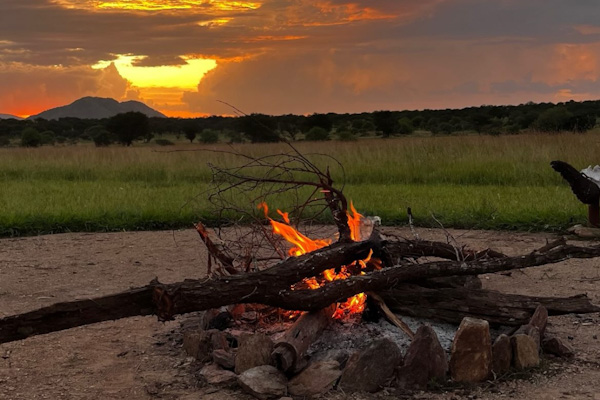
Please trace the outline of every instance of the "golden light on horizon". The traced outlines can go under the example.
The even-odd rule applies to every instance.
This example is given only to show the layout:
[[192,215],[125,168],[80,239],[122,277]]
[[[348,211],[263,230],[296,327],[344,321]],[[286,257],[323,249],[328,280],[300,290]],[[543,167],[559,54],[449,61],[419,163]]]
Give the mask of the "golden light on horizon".
[[112,1],[90,0],[51,0],[56,4],[66,8],[75,9],[108,10],[154,11],[179,10],[196,10],[205,13],[209,13],[212,11],[234,11],[253,10],[260,7],[263,3],[256,1],[239,1],[217,0],[120,0]]
[[196,89],[199,82],[206,73],[217,66],[217,62],[211,59],[193,58],[189,58],[183,57],[185,64],[181,65],[155,66],[143,66],[135,65],[136,62],[146,58],[146,56],[130,55],[118,55],[117,59],[110,61],[100,61],[91,67],[95,69],[103,69],[113,63],[121,76],[131,82],[134,86],[142,88],[155,87],[186,89]]

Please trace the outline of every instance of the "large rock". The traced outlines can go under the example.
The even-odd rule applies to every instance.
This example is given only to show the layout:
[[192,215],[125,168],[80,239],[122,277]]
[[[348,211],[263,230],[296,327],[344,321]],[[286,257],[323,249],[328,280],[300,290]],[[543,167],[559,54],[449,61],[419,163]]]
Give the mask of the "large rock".
[[375,392],[385,385],[393,376],[395,370],[402,362],[402,358],[401,351],[395,343],[388,339],[381,339],[374,342],[363,350],[353,354],[349,359],[343,372],[339,385],[345,393],[364,391],[365,392]]
[[200,330],[189,330],[183,333],[183,347],[187,354],[201,362],[205,362],[210,361],[212,349],[211,335],[208,331]]
[[496,375],[500,375],[505,373],[509,371],[512,363],[512,347],[510,339],[507,335],[502,334],[497,337],[492,347],[492,370]]
[[560,357],[567,358],[573,357],[574,353],[574,349],[568,344],[556,337],[545,337],[542,342],[542,347],[544,352],[550,354]]
[[205,366],[200,370],[199,374],[208,384],[217,385],[227,385],[231,384],[235,382],[237,377],[236,374],[231,371],[225,370],[221,368],[215,364],[210,364]]
[[222,349],[213,350],[212,355],[213,362],[214,362],[223,368],[230,370],[234,370],[235,366],[235,355],[233,351],[229,351]]
[[515,367],[519,369],[524,369],[536,366],[539,364],[539,354],[537,346],[534,340],[528,334],[517,334],[512,336],[511,341],[513,352],[513,358]]
[[450,371],[452,379],[458,382],[480,382],[488,378],[491,372],[492,358],[492,348],[488,321],[466,317],[462,321],[455,335],[451,348]]
[[448,367],[446,353],[442,347],[434,330],[428,325],[424,325],[419,327],[412,342],[409,347],[404,360],[404,365],[398,371],[398,386],[405,389],[424,389],[431,380],[435,380],[444,381]]
[[541,350],[541,337],[539,329],[535,326],[531,324],[526,324],[528,325],[523,325],[512,335],[525,334],[531,337],[535,343],[536,344],[536,348],[538,352]]
[[540,340],[543,340],[548,320],[548,310],[543,305],[539,305],[536,309],[533,315],[530,320],[529,324],[537,328],[539,332]]
[[287,394],[287,380],[283,373],[276,368],[270,365],[263,365],[246,370],[238,377],[238,382],[244,390],[257,398],[263,400],[273,399],[278,398]]
[[272,364],[271,354],[273,350],[273,343],[269,337],[260,333],[256,333],[258,334],[244,335],[240,337],[238,350],[235,359],[235,373],[240,374],[249,369],[259,366]]
[[330,361],[324,361],[313,363],[289,381],[288,390],[291,395],[306,397],[318,395],[329,391],[335,384],[340,377],[342,373],[339,362],[334,360]]

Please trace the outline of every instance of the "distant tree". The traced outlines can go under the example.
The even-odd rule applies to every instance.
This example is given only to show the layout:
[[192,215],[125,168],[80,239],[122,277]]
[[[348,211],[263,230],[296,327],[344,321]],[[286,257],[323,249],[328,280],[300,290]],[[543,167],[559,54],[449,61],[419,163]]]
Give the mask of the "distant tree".
[[329,131],[321,127],[315,126],[308,131],[305,136],[305,139],[309,141],[324,141],[329,140]]
[[305,131],[307,131],[314,127],[319,127],[329,132],[332,130],[333,124],[332,120],[328,114],[319,114],[315,113],[307,117],[305,123]]
[[418,115],[412,119],[412,125],[416,128],[414,129],[418,129],[422,128],[425,122],[424,116]]
[[38,130],[32,127],[27,127],[22,131],[21,136],[21,146],[26,147],[39,147],[42,143],[42,137],[38,131]]
[[383,137],[389,137],[393,133],[396,128],[397,122],[394,115],[391,111],[376,111],[372,113],[373,118],[373,122],[377,130],[378,131],[382,132]]
[[167,139],[161,138],[157,139],[155,139],[155,143],[160,146],[171,146],[175,144],[171,141]]
[[541,113],[533,125],[537,130],[548,132],[558,132],[562,130],[568,130],[570,121],[573,116],[573,114],[567,110],[567,108],[563,106],[556,106],[551,108],[550,108]]
[[397,125],[396,131],[398,134],[405,135],[411,134],[413,133],[415,129],[410,119],[406,117],[405,117],[398,120]]
[[251,115],[238,118],[238,129],[248,137],[252,143],[267,142],[276,142],[280,140],[279,134],[276,130],[274,119],[268,115],[260,114],[251,114]]
[[6,147],[10,145],[10,141],[9,137],[5,136],[0,136],[0,147]]
[[229,143],[242,143],[243,141],[243,136],[241,132],[240,131],[227,129],[224,133],[225,136],[229,139]]
[[47,130],[40,133],[41,140],[41,144],[49,144],[54,145],[56,141],[55,133],[51,130]]
[[199,130],[199,124],[194,120],[186,120],[183,127],[183,131],[186,138],[192,143],[193,141],[196,137]]
[[371,120],[362,118],[352,121],[351,126],[351,130],[355,133],[362,136],[366,136],[372,132],[376,131],[376,127]]
[[108,146],[116,141],[115,136],[110,132],[102,125],[95,125],[90,127],[85,130],[85,134],[89,136],[96,146],[97,147],[104,147]]
[[337,132],[337,136],[340,141],[353,141],[357,140],[356,135],[355,133],[350,130],[346,129],[343,129]]
[[145,138],[147,138],[151,135],[148,116],[140,112],[128,112],[126,113],[118,114],[110,118],[107,125],[108,130],[116,136],[118,142],[126,146],[131,146],[134,140]]

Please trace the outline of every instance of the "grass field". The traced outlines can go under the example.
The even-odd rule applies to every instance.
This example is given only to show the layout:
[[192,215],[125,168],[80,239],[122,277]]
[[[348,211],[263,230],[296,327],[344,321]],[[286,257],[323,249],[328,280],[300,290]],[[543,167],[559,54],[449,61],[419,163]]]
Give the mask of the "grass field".
[[[385,224],[406,224],[406,207],[411,207],[418,225],[433,226],[440,222],[449,227],[528,230],[560,230],[572,224],[585,221],[586,209],[574,197],[566,184],[548,165],[551,160],[562,159],[580,168],[599,161],[600,134],[562,134],[558,135],[468,136],[422,138],[372,139],[351,142],[297,143],[298,149],[305,153],[324,153],[336,157],[345,167],[345,191],[362,213],[381,216]],[[237,161],[233,156],[209,151],[225,146],[178,145],[177,150],[207,150],[165,152],[162,147],[98,148],[91,146],[45,147],[34,149],[0,149],[0,236],[13,236],[40,233],[76,231],[106,231],[187,227],[197,220],[216,222],[206,200],[212,174],[206,163],[229,165]],[[234,147],[243,153],[258,156],[280,152],[285,149],[283,144],[254,145],[245,144]],[[340,170],[334,168],[334,177],[340,183],[343,177]]]

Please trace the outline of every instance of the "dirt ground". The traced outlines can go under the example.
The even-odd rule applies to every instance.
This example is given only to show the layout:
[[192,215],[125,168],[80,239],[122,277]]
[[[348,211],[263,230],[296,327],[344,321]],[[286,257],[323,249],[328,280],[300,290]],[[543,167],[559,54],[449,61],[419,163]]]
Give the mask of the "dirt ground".
[[[0,345],[0,399],[186,399],[251,399],[236,390],[205,387],[199,382],[194,364],[184,355],[180,345],[180,320],[160,324],[154,317],[136,317],[117,321],[101,323]],[[95,297],[146,284],[155,277],[164,282],[173,282],[188,278],[204,277],[206,254],[194,230],[181,231],[89,234],[78,233],[0,240],[0,317],[28,311],[57,302]],[[478,387],[446,387],[433,392],[401,393],[392,389],[373,395],[327,394],[325,399],[381,399],[404,398],[433,399],[600,399],[600,314],[551,317],[548,330],[571,344],[576,350],[576,357],[570,361],[547,359],[537,371],[497,382],[488,382]],[[484,287],[517,294],[564,296],[586,293],[595,304],[600,304],[600,259],[594,260],[573,260],[505,275],[483,276]],[[521,254],[542,246],[552,235],[478,231],[450,231],[457,241],[476,249],[491,248],[513,255]],[[418,230],[422,238],[445,239],[445,233],[438,230]],[[387,228],[383,230],[409,236],[408,230]]]

